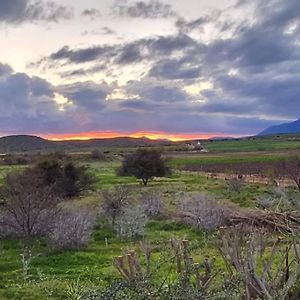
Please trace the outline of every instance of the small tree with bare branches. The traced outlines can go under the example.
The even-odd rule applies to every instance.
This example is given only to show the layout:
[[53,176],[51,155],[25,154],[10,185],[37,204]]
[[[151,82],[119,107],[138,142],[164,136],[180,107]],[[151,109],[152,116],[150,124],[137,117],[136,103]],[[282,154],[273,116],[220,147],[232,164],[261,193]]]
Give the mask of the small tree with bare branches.
[[111,219],[111,224],[113,228],[115,226],[116,218],[122,214],[124,210],[124,207],[127,205],[129,196],[129,191],[128,187],[124,186],[120,185],[122,186],[115,186],[114,189],[102,191],[102,196],[103,200],[102,207],[101,207],[103,212],[105,216]]
[[53,186],[43,186],[41,182],[41,178],[37,176],[30,168],[22,173],[18,174],[11,174],[6,177],[4,188],[2,192],[4,198],[4,202],[0,208],[1,220],[0,222],[2,234],[7,235],[11,235],[23,238],[25,240],[30,240],[34,237],[43,235],[50,231],[54,223],[55,217],[59,210],[58,203],[62,200],[57,197],[53,190]]
[[294,181],[300,191],[300,156],[298,155],[288,159],[283,163],[283,167],[286,173],[290,178],[290,179]]

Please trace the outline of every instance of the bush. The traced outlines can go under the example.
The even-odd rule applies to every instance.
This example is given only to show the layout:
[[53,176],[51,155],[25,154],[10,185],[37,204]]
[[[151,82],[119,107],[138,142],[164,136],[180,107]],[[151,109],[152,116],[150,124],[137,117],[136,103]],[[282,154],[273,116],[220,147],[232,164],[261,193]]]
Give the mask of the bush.
[[1,191],[4,201],[0,207],[1,220],[0,221],[0,235],[18,237],[28,240],[38,236],[43,236],[52,229],[55,216],[56,216],[59,211],[58,205],[61,201],[61,198],[57,197],[52,186],[44,186],[40,177],[32,176],[32,170],[28,169],[23,172],[24,173],[11,174],[6,177],[4,186]]
[[125,207],[123,212],[117,219],[115,224],[115,228],[119,237],[123,238],[135,238],[140,237],[144,235],[145,228],[147,221],[147,217],[144,212],[144,210],[142,206],[131,206],[133,205]]
[[183,222],[194,227],[198,229],[213,230],[228,223],[228,220],[232,213],[233,208],[225,205],[219,202],[215,199],[205,194],[193,194],[191,195],[187,195],[179,201],[179,208],[181,217]]
[[164,204],[162,200],[162,194],[156,191],[150,191],[148,192],[143,194],[142,197],[142,203],[144,210],[145,214],[149,217],[158,217],[163,213],[164,209]]
[[92,184],[96,181],[96,178],[89,172],[87,166],[76,166],[72,161],[66,162],[61,160],[55,159],[46,159],[35,166],[32,171],[43,180],[43,185],[47,186],[49,185],[54,186],[56,192],[59,197],[68,198],[78,196],[82,192],[87,190],[91,188]]
[[115,186],[114,188],[110,190],[106,190],[102,191],[102,194],[103,202],[101,206],[102,211],[104,214],[106,218],[110,218],[112,227],[114,227],[116,219],[116,218],[120,216],[123,212],[124,207],[128,204],[129,192],[129,191],[128,187],[124,186]]
[[231,178],[226,180],[226,184],[228,189],[230,192],[239,193],[241,192],[245,185],[245,182],[242,177],[233,177]]
[[290,189],[278,187],[274,187],[268,194],[262,196],[257,199],[257,205],[261,208],[279,212],[291,211],[300,209],[300,197],[299,193],[296,193]]
[[93,150],[91,153],[91,159],[96,160],[104,161],[107,160],[107,159],[104,153],[99,150]]
[[88,211],[79,211],[69,210],[71,211],[64,210],[60,214],[56,216],[54,228],[49,232],[48,237],[49,243],[51,247],[57,250],[62,250],[78,249],[84,246],[86,246],[90,239],[92,231],[95,221],[95,215]]

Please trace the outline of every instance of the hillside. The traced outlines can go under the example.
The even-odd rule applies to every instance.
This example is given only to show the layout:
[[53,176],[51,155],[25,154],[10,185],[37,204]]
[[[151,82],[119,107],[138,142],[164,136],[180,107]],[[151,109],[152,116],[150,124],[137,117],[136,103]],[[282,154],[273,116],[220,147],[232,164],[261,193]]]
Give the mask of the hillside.
[[172,142],[163,140],[152,140],[145,138],[133,138],[125,137],[105,139],[94,139],[83,141],[79,140],[71,141],[52,141],[44,139],[40,137],[27,135],[16,135],[12,136],[6,136],[0,138],[0,153],[4,154],[8,153],[35,152],[40,152],[57,151],[68,150],[77,151],[83,149],[87,149],[115,147],[133,147],[152,146],[156,146],[167,145],[172,144]]
[[300,133],[300,119],[290,123],[286,123],[278,125],[272,126],[259,133],[259,135],[266,135],[283,134],[287,134]]
[[1,137],[0,140],[0,153],[22,152],[35,151],[44,151],[51,148],[51,149],[55,149],[56,145],[52,142],[36,136],[24,135],[15,135],[13,136],[9,136]]

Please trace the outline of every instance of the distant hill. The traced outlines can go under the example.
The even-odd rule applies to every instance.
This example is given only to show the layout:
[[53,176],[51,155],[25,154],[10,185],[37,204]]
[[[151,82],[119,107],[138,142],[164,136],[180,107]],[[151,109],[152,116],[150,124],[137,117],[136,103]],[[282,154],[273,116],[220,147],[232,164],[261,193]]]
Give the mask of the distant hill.
[[284,134],[291,134],[300,133],[300,119],[298,120],[290,123],[286,123],[278,125],[272,126],[258,134],[260,135],[265,135]]
[[56,146],[52,142],[36,136],[24,135],[12,135],[14,136],[9,136],[1,137],[0,140],[0,153],[22,152],[35,151],[45,151],[45,150],[50,148],[54,149]]
[[155,146],[169,145],[173,143],[165,140],[152,140],[145,138],[134,138],[126,137],[103,139],[94,139],[83,141],[79,140],[71,141],[52,141],[44,139],[40,137],[27,135],[15,135],[13,136],[6,136],[0,138],[0,154],[14,153],[33,152],[38,152],[61,151],[65,150],[78,151],[85,149],[89,149],[115,147],[132,147]]

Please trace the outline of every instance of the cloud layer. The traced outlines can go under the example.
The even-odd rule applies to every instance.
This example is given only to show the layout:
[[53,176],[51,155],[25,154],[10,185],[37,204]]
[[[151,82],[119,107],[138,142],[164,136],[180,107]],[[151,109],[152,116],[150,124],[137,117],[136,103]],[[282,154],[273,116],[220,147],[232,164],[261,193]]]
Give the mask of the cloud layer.
[[45,1],[37,0],[33,1],[27,0],[2,0],[0,3],[0,22],[16,24],[22,23],[28,21],[28,22],[41,21],[56,22],[61,19],[68,19],[72,17],[73,13],[71,9],[63,5],[60,5],[55,2],[49,1]]
[[[5,133],[29,132],[52,133],[96,131],[160,131],[174,133],[199,133],[250,134],[258,132],[270,125],[299,118],[300,96],[300,4],[298,0],[239,1],[228,9],[216,9],[192,19],[183,18],[170,4],[153,1],[118,1],[113,11],[114,18],[152,20],[162,19],[172,25],[170,33],[112,42],[101,42],[101,38],[88,45],[62,45],[54,51],[33,64],[35,70],[46,70],[60,78],[61,83],[55,85],[39,77],[14,72],[11,67],[3,62],[0,66],[0,105],[8,104],[6,109],[0,113],[0,126]],[[55,20],[48,11],[51,6],[58,13],[60,6],[39,4],[36,13],[29,13],[31,4],[20,0],[13,0],[19,9],[12,9],[10,5],[0,8],[0,20],[13,23],[22,22],[27,19],[38,20]],[[104,15],[98,8],[87,8],[81,15],[95,20]],[[100,28],[110,28],[101,24]]]

